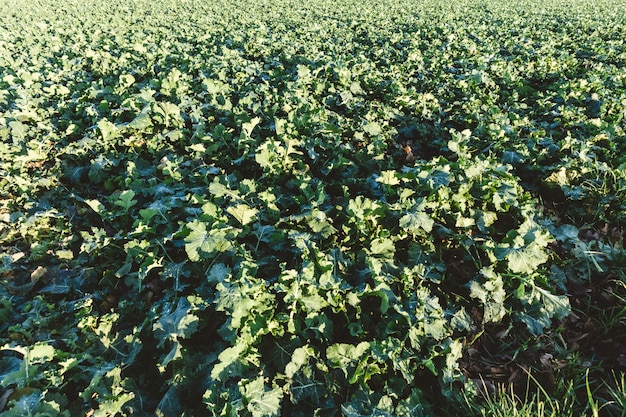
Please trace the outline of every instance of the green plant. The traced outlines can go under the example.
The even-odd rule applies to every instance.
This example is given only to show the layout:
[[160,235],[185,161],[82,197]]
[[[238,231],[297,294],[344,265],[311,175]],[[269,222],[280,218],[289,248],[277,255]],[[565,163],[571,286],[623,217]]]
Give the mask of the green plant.
[[[532,353],[544,348],[577,349],[565,332],[578,325],[571,312],[582,312],[607,335],[623,327],[623,279],[606,291],[594,291],[623,267],[624,247],[619,245],[624,193],[624,40],[617,35],[624,26],[625,2],[602,0],[593,3],[526,0],[518,5],[495,2],[378,1],[314,0],[299,5],[289,1],[167,0],[31,2],[16,0],[0,4],[0,93],[0,345],[24,355],[1,364],[0,385],[17,389],[1,414],[132,415],[437,415],[452,403],[467,373],[478,373],[465,360],[474,348],[487,361],[537,365]],[[583,403],[558,402],[542,388],[526,396],[494,399],[492,410],[550,413],[584,409]],[[595,372],[581,385],[581,362],[600,367],[591,347],[580,344],[571,361],[575,395],[590,387],[589,407],[607,411]],[[589,288],[593,297],[610,294],[610,309],[570,291],[576,285]]]
[[549,393],[535,377],[529,371],[525,371],[527,376],[525,387],[520,397],[519,391],[514,389],[514,384],[495,384],[482,379],[476,382],[474,388],[475,396],[464,395],[465,407],[470,416],[500,416],[504,417],[515,416],[546,416],[561,417],[587,415],[579,409],[574,392],[574,387],[571,381],[562,381],[558,393]]

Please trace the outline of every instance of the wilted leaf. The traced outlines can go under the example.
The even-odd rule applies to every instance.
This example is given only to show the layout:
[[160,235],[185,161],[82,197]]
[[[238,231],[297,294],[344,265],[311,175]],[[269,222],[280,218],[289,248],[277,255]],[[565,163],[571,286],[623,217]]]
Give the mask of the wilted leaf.
[[470,297],[478,299],[482,302],[484,308],[483,317],[484,322],[498,322],[505,316],[506,312],[504,302],[506,295],[503,285],[502,277],[498,274],[493,272],[492,268],[483,268],[481,271],[482,276],[487,279],[482,284],[475,280],[470,283]]

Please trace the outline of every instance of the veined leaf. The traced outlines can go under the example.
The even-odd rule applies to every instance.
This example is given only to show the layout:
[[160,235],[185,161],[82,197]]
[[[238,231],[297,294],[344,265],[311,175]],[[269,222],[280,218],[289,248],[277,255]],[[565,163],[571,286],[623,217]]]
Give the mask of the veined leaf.
[[167,367],[170,362],[178,359],[182,358],[182,352],[180,343],[176,340],[171,343],[171,348],[168,353],[163,356],[159,361],[157,365],[159,372],[164,373],[167,371]]
[[392,257],[395,252],[395,245],[392,239],[388,238],[377,238],[372,241],[371,244],[370,250],[372,254],[385,257]]
[[247,204],[236,204],[238,205],[227,207],[226,211],[234,217],[243,225],[245,225],[255,220],[258,213],[258,209],[249,207]]
[[314,209],[311,214],[306,217],[307,223],[313,232],[321,234],[325,238],[327,238],[333,234],[336,230],[330,222],[325,212],[317,209]]
[[493,194],[492,200],[497,211],[508,211],[509,207],[517,205],[517,189],[512,185],[506,183],[502,183],[498,188],[496,193]]
[[200,260],[202,255],[209,254],[213,252],[224,252],[229,250],[233,247],[231,241],[227,238],[228,233],[228,229],[212,229],[209,234],[206,223],[198,220],[194,220],[186,225],[191,231],[185,238],[185,250],[190,260],[196,262]]
[[399,176],[397,172],[392,170],[388,170],[381,172],[381,175],[377,178],[376,179],[377,182],[387,185],[391,186],[400,184],[400,181]]
[[104,142],[108,142],[109,140],[114,139],[120,136],[120,133],[118,129],[114,124],[109,121],[105,119],[101,119],[97,125],[103,138]]
[[222,263],[218,263],[213,265],[207,273],[207,278],[209,282],[214,282],[216,283],[224,281],[228,277],[232,270],[226,266],[226,265]]
[[126,126],[129,128],[135,129],[140,131],[152,126],[152,121],[147,111],[142,111],[130,122]]
[[362,360],[365,354],[370,348],[370,344],[367,342],[362,342],[357,345],[346,344],[342,343],[337,343],[328,347],[326,353],[328,360],[333,367],[341,369],[347,378],[349,377],[357,363]]
[[11,130],[11,134],[16,138],[21,138],[21,139],[25,138],[28,133],[28,126],[20,122],[20,121],[15,120],[8,123]]
[[538,266],[546,262],[549,258],[547,252],[540,246],[534,242],[521,249],[513,249],[507,254],[508,268],[514,273],[529,274],[536,270]]
[[123,208],[127,212],[132,207],[137,204],[137,200],[134,199],[136,193],[132,190],[126,190],[119,194],[118,200],[114,202],[115,205]]
[[180,415],[183,414],[184,406],[181,402],[180,394],[180,388],[175,385],[171,385],[163,396],[159,402],[155,411],[157,417],[164,417]]
[[306,364],[313,355],[313,349],[307,345],[300,347],[296,348],[292,354],[290,362],[286,365],[285,370],[285,374],[288,378],[292,378],[295,374],[299,370]]
[[499,322],[505,316],[506,312],[504,302],[506,295],[502,278],[499,274],[495,273],[491,268],[483,268],[480,273],[486,280],[482,284],[475,280],[470,283],[470,296],[480,300],[483,304],[484,309],[483,316],[484,322]]
[[264,382],[264,378],[261,376],[245,385],[243,394],[248,402],[247,408],[254,417],[268,417],[280,415],[280,408],[283,392],[278,386],[270,390],[266,390]]
[[195,315],[190,313],[192,306],[186,298],[180,298],[176,309],[170,313],[161,316],[153,326],[153,330],[159,341],[159,347],[163,346],[164,342],[168,340],[176,341],[179,337],[184,339],[190,337],[197,329],[199,318]]
[[218,355],[218,362],[211,371],[211,378],[222,381],[226,380],[229,376],[226,370],[230,370],[232,375],[234,369],[241,365],[240,359],[243,354],[247,350],[247,346],[243,343],[238,343],[235,345],[225,349]]
[[423,232],[430,233],[432,230],[434,224],[434,220],[426,213],[422,211],[417,211],[408,213],[401,218],[400,217],[399,226],[414,235],[419,234]]

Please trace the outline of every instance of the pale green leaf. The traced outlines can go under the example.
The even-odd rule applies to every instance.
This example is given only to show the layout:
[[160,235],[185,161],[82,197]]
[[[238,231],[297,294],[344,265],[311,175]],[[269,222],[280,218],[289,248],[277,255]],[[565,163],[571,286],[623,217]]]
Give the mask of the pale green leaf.
[[143,111],[137,115],[132,121],[127,124],[127,127],[138,130],[143,130],[147,128],[152,126],[152,121],[148,113]]
[[190,232],[185,238],[185,250],[190,260],[195,262],[199,261],[202,257],[214,252],[225,252],[231,250],[233,246],[231,241],[230,228],[214,228],[209,232],[207,229],[207,224],[196,219],[186,225]]
[[381,175],[377,178],[376,179],[377,182],[387,185],[391,186],[400,184],[400,180],[397,171],[393,170],[388,170],[381,172]]
[[355,346],[351,344],[339,343],[334,344],[328,347],[326,351],[326,355],[329,361],[333,366],[344,370],[351,363],[360,361],[368,350],[370,346],[368,342],[362,342]]
[[370,250],[372,254],[381,256],[390,257],[395,253],[395,245],[393,241],[389,238],[377,238],[372,241],[371,244]]
[[363,131],[367,133],[372,136],[376,136],[381,134],[382,132],[382,128],[378,122],[369,122],[371,123],[367,123],[363,128]]
[[222,380],[222,375],[225,375],[224,379],[228,378],[228,369],[237,368],[240,364],[240,358],[247,349],[247,346],[243,343],[239,343],[225,349],[218,355],[218,362],[211,371],[211,378],[218,380]]
[[99,200],[95,199],[88,199],[84,201],[91,209],[99,215],[102,216],[105,212],[106,214],[106,208]]
[[255,220],[258,213],[258,209],[249,207],[247,204],[236,204],[238,205],[227,207],[226,211],[234,217],[243,225],[245,225]]
[[104,141],[106,142],[112,139],[114,139],[120,136],[119,130],[114,124],[109,121],[105,119],[101,119],[97,125],[100,132]]
[[248,400],[248,404],[247,408],[251,413],[253,417],[263,417],[280,416],[280,406],[283,395],[283,391],[278,387],[268,390],[265,389],[264,378],[261,376],[245,385],[244,395]]
[[422,211],[417,211],[408,213],[401,218],[400,217],[399,226],[414,235],[424,232],[429,233],[431,232],[434,224],[434,220],[426,213]]
[[48,344],[43,342],[39,342],[28,349],[25,358],[29,364],[44,363],[50,362],[54,356],[54,347]]
[[499,274],[495,273],[491,268],[482,268],[481,275],[486,279],[482,284],[476,280],[471,281],[469,286],[470,292],[470,297],[475,298],[481,301],[484,307],[483,318],[484,322],[498,322],[505,316],[506,312],[504,302],[506,295],[502,278]]
[[309,359],[313,354],[312,348],[307,345],[300,347],[296,348],[292,354],[290,362],[286,365],[285,370],[285,374],[288,378],[292,378],[298,370],[300,370],[307,362],[308,364]]
[[511,250],[507,255],[508,266],[512,273],[529,274],[536,270],[538,266],[546,262],[549,258],[547,252],[539,245],[533,242],[524,248]]

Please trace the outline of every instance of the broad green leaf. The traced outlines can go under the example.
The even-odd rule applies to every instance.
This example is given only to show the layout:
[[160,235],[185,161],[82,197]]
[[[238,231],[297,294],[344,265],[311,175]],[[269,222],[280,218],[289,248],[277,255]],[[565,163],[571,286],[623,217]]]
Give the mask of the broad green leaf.
[[509,207],[517,205],[517,189],[512,185],[506,183],[502,183],[498,188],[496,193],[493,194],[492,200],[497,211],[508,211]]
[[370,122],[363,127],[363,131],[367,133],[372,136],[376,136],[381,134],[382,132],[382,128],[378,122]]
[[171,347],[170,350],[164,355],[161,358],[157,364],[157,367],[160,373],[164,373],[167,371],[167,367],[170,362],[179,359],[183,357],[181,347],[182,347],[178,341],[173,341],[170,343]]
[[255,220],[258,213],[258,209],[249,207],[247,204],[236,204],[238,205],[227,207],[226,211],[234,217],[243,225],[245,225]]
[[270,390],[266,390],[264,382],[264,378],[261,376],[245,385],[245,389],[243,393],[248,402],[247,408],[253,417],[261,417],[280,416],[280,408],[283,392],[278,386]]
[[222,263],[218,263],[213,265],[207,273],[207,278],[209,282],[217,283],[224,281],[230,274],[232,270]]
[[95,199],[89,199],[85,200],[85,202],[91,209],[99,215],[101,216],[106,213],[106,208],[99,200]]
[[385,257],[392,257],[395,252],[395,245],[392,239],[388,238],[377,238],[372,241],[371,244],[370,250],[373,255],[377,255]]
[[17,139],[21,139],[25,138],[28,133],[28,126],[24,124],[19,121],[14,120],[14,121],[9,122],[9,128],[10,126],[12,136]]
[[[10,409],[2,412],[2,417],[15,417],[49,415],[57,415],[54,409],[42,410],[41,404],[42,406],[43,395],[41,391],[36,389],[31,393],[22,395],[15,399]],[[45,412],[46,414],[40,413],[38,412]],[[47,414],[49,413],[55,413],[53,414]]]
[[455,225],[455,227],[463,228],[467,228],[471,227],[475,225],[475,219],[471,218],[465,217],[459,213],[458,213]]
[[326,299],[313,290],[309,290],[307,293],[303,294],[298,298],[298,302],[301,304],[305,311],[310,312],[316,312],[321,311],[325,307],[329,305]]
[[251,138],[252,136],[252,132],[256,126],[260,123],[261,119],[259,117],[255,117],[248,122],[243,123],[242,126],[242,131],[243,135],[247,138]]
[[537,286],[536,285],[535,289],[540,295],[540,301],[543,307],[550,316],[558,319],[562,319],[569,315],[571,311],[569,299],[566,295],[558,295],[554,294],[549,291]]
[[420,390],[416,389],[412,389],[409,397],[400,401],[395,411],[395,417],[425,417],[431,415],[430,410],[429,403],[425,401],[424,396]]
[[511,250],[507,255],[508,267],[514,273],[529,274],[535,271],[538,266],[546,262],[549,258],[547,252],[539,245],[533,242],[524,248]]
[[25,360],[27,360],[29,364],[44,363],[48,362],[52,360],[54,356],[54,347],[48,344],[43,342],[39,342],[28,349],[25,354]]
[[121,74],[119,78],[119,82],[120,86],[124,89],[126,89],[130,87],[135,83],[136,79],[130,74]]
[[562,224],[556,229],[555,238],[560,242],[574,241],[574,242],[578,240],[579,233],[579,229],[575,226],[570,224]]
[[390,397],[368,389],[364,387],[360,389],[351,397],[349,402],[341,405],[342,414],[346,417],[394,417],[394,402]]
[[313,356],[313,349],[307,345],[300,347],[296,348],[292,354],[290,362],[286,365],[285,370],[285,374],[288,378],[292,378],[304,365],[308,363],[309,359]]
[[171,385],[160,400],[156,408],[155,413],[157,417],[162,417],[177,416],[184,415],[184,411],[185,407],[181,399],[181,389],[175,385]]
[[126,212],[132,207],[138,203],[134,198],[136,194],[133,190],[126,190],[119,194],[118,200],[114,202],[115,205],[123,208]]
[[141,209],[139,212],[140,217],[147,222],[149,222],[155,215],[159,213],[159,210],[154,208],[150,208],[146,209]]
[[326,355],[329,361],[332,366],[343,370],[347,378],[348,374],[348,366],[363,359],[370,346],[368,342],[362,342],[355,346],[350,344],[340,343],[333,344],[326,349]]
[[311,229],[314,233],[318,233],[322,235],[322,237],[327,238],[337,231],[330,222],[325,212],[317,209],[314,209],[311,214],[306,217],[307,223]]
[[230,197],[236,200],[242,199],[241,198],[236,190],[235,191],[231,190],[227,187],[218,181],[216,179],[210,183],[209,188],[209,192],[214,196],[218,198],[226,196]]
[[160,317],[153,326],[153,330],[159,342],[159,348],[168,340],[177,341],[178,338],[189,338],[192,334],[196,332],[199,320],[197,316],[191,313],[191,306],[189,302],[186,298],[180,298],[175,310]]
[[130,122],[127,125],[127,127],[141,131],[146,129],[152,126],[152,121],[147,111],[142,111]]
[[243,354],[247,350],[247,346],[243,343],[239,343],[225,349],[218,355],[218,362],[211,371],[211,378],[223,381],[229,377],[228,370],[232,371],[240,365],[240,359]]
[[119,130],[114,124],[109,121],[105,119],[101,119],[97,125],[103,139],[105,143],[120,136]]
[[168,128],[178,128],[184,126],[184,120],[181,115],[181,111],[179,107],[174,103],[168,102],[157,102],[152,105],[152,116],[155,121],[164,125]]
[[462,308],[454,314],[451,319],[450,324],[455,329],[463,331],[470,331],[472,327],[473,323],[471,316],[467,312],[464,307]]
[[136,396],[132,393],[121,393],[121,394],[110,396],[104,399],[104,401],[100,402],[97,409],[93,414],[94,417],[112,417],[118,415],[123,412],[124,406],[127,403],[132,400]]
[[432,230],[434,224],[434,220],[426,213],[422,211],[417,211],[415,212],[410,212],[405,215],[401,218],[400,217],[399,226],[414,235],[421,234],[423,230],[423,232],[430,233]]
[[397,172],[392,170],[388,170],[381,172],[381,175],[377,178],[376,179],[377,182],[387,185],[392,186],[400,184],[400,181],[399,176]]
[[551,325],[551,321],[549,315],[541,315],[537,317],[524,313],[520,313],[522,314],[518,314],[518,318],[525,324],[530,332],[535,335],[540,335],[545,331],[543,330]]
[[228,237],[228,229],[213,229],[209,232],[207,229],[207,224],[198,220],[194,220],[185,226],[191,231],[185,238],[185,250],[190,260],[194,262],[200,261],[201,257],[209,254],[213,252],[223,252],[228,251],[233,247]]

